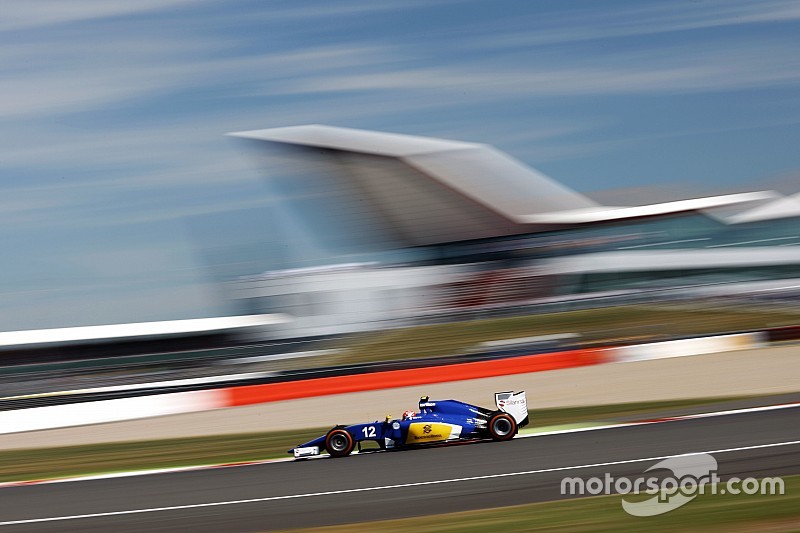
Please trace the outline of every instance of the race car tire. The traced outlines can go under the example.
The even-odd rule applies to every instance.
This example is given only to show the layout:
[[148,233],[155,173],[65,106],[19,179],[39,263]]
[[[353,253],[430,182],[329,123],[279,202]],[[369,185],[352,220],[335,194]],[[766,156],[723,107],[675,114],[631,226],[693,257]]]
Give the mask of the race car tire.
[[517,432],[517,424],[514,418],[508,414],[503,412],[499,412],[492,415],[488,422],[488,428],[491,438],[496,441],[507,441],[513,439]]
[[350,454],[354,448],[355,444],[353,437],[344,429],[336,428],[328,432],[325,439],[325,447],[331,457],[344,457]]

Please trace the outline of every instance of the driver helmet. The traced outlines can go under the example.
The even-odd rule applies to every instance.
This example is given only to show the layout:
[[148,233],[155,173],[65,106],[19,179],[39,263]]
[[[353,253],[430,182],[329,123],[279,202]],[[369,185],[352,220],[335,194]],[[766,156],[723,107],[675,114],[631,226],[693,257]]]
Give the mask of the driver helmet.
[[404,420],[416,416],[416,413],[412,410],[407,410],[403,412],[402,419]]

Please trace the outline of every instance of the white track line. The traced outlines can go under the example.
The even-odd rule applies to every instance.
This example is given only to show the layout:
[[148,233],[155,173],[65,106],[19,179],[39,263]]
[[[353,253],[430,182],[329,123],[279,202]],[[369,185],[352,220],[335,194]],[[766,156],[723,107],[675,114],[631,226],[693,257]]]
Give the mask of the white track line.
[[152,469],[147,469],[128,471],[93,474],[71,477],[58,478],[23,481],[0,482],[0,488],[14,487],[36,485],[74,482],[79,481],[90,481],[130,477],[136,477],[148,475],[173,473],[193,471],[257,465],[282,462],[295,461],[293,457],[277,458],[253,461],[198,465]]
[[733,448],[692,452],[680,454],[580,465],[497,474],[390,485],[288,495],[183,505],[74,515],[17,520],[0,522],[0,526],[18,525],[83,519],[191,509],[245,504],[314,497],[355,493],[453,483],[491,479],[553,472],[601,467],[661,460],[678,456],[687,456],[701,454],[717,454],[800,444],[800,440]]
[[519,435],[515,438],[525,438],[555,435],[620,428],[687,420],[751,413],[783,409],[800,407],[800,402],[791,403],[767,406],[729,410],[661,418],[654,419],[587,427],[556,430],[544,432]]

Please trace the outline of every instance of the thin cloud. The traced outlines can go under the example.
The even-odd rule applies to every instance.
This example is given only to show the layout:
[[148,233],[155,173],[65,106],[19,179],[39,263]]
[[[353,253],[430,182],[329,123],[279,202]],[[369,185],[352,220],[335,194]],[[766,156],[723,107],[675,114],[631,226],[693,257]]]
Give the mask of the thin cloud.
[[451,4],[464,3],[464,0],[406,0],[399,2],[392,0],[341,0],[334,2],[329,1],[317,2],[304,2],[300,4],[294,1],[282,6],[273,4],[268,5],[266,9],[247,15],[251,17],[285,22],[290,21],[316,20],[322,18],[350,17],[355,15],[362,16],[383,12],[409,10],[415,8],[430,8]]
[[596,59],[590,63],[579,60],[551,61],[547,64],[510,65],[504,68],[482,62],[444,67],[423,67],[377,72],[321,75],[274,84],[276,94],[316,94],[364,91],[442,91],[452,93],[455,99],[505,95],[523,95],[527,98],[543,96],[631,94],[635,93],[698,92],[727,91],[798,83],[800,79],[800,62],[789,48],[778,46],[750,46],[741,42],[735,49],[708,50],[700,57],[687,56],[686,50],[662,50],[657,54],[631,53]]
[[511,48],[638,36],[655,35],[672,32],[701,30],[741,25],[795,21],[800,19],[800,4],[793,0],[754,0],[736,1],[727,0],[723,1],[688,2],[678,3],[674,2],[617,10],[603,18],[603,24],[598,24],[596,11],[590,11],[588,15],[571,12],[567,14],[544,15],[523,31],[493,31],[482,37],[472,40],[468,46],[475,49]]
[[204,2],[208,0],[72,0],[68,1],[58,0],[3,0],[3,15],[0,19],[0,31],[15,31],[75,22],[95,20],[133,15],[183,7]]
[[[158,47],[152,46],[128,55],[115,51],[137,47],[135,41],[118,44],[87,57],[84,53],[84,46],[78,46],[67,54],[62,49],[58,61],[25,76],[11,77],[0,80],[0,92],[4,97],[0,102],[0,116],[15,118],[51,115],[55,113],[74,113],[105,109],[114,105],[144,98],[154,99],[192,88],[224,86],[231,95],[246,96],[248,91],[238,87],[266,83],[288,77],[303,77],[331,71],[355,70],[381,64],[391,57],[391,51],[383,47],[334,45],[302,48],[272,53],[253,54],[236,57],[221,56],[208,60],[200,53],[214,47],[210,45],[187,56],[190,47],[184,43],[169,41]],[[27,54],[24,49],[13,54],[0,52],[0,62],[7,71],[19,70],[26,65],[29,57],[35,57],[39,45],[34,44]]]

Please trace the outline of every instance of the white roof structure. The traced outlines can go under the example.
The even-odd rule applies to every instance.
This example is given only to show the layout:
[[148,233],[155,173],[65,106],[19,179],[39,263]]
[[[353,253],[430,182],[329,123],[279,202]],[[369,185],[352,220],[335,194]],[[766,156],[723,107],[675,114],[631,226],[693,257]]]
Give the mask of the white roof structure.
[[787,197],[783,197],[772,202],[729,217],[728,221],[734,223],[746,223],[772,220],[784,218],[800,217],[800,193]]
[[325,186],[341,191],[335,198],[337,213],[362,215],[362,224],[379,226],[399,246],[414,246],[546,231],[576,225],[655,216],[708,209],[770,198],[764,193],[748,193],[625,208],[602,206],[488,145],[423,137],[317,125],[309,125],[230,133],[231,136],[293,149],[289,155],[299,166],[321,162],[327,182]]
[[255,315],[220,317],[153,322],[132,323],[18,331],[0,332],[0,347],[19,347],[29,345],[74,343],[79,342],[94,342],[108,340],[139,340],[147,338],[186,335],[208,334],[254,327],[282,324],[289,322],[289,317],[278,314]]
[[763,201],[772,198],[773,194],[768,191],[761,191],[691,199],[633,207],[612,207],[602,206],[597,208],[530,215],[526,219],[533,223],[547,223],[578,224],[657,216],[680,212],[708,210],[720,207],[725,207],[735,204]]

